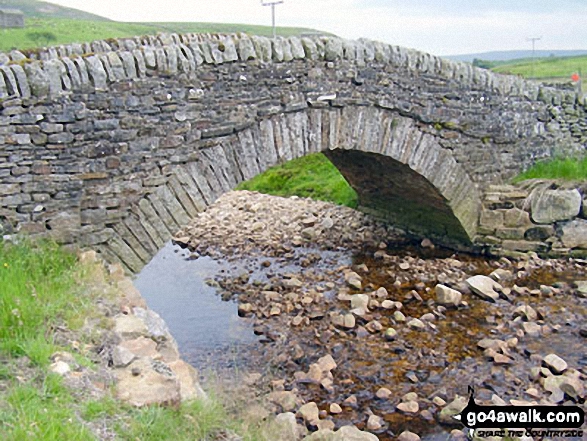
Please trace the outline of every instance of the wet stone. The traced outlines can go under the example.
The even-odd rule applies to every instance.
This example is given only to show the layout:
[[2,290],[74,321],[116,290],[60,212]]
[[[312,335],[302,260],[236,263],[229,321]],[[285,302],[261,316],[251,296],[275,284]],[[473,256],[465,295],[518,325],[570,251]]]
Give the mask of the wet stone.
[[543,361],[544,365],[551,369],[555,374],[560,374],[564,372],[568,367],[567,363],[563,359],[557,355],[552,353],[544,357]]

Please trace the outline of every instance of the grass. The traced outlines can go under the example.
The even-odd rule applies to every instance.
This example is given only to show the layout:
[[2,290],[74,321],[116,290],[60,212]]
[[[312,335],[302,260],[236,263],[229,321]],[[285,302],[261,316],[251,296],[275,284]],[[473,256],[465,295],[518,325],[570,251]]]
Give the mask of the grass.
[[[128,23],[111,21],[70,19],[64,18],[44,18],[36,17],[26,19],[26,27],[21,29],[8,29],[0,30],[0,51],[7,51],[13,49],[26,50],[48,45],[58,45],[72,43],[80,43],[111,38],[118,38],[154,34],[159,32],[180,33],[224,33],[243,32],[257,35],[272,36],[272,27],[266,26],[235,24],[204,23]],[[306,32],[317,32],[311,29],[301,28],[277,27],[277,34],[284,36],[299,35]],[[34,37],[47,32],[55,36],[55,40],[50,41]]]
[[237,189],[255,191],[268,194],[287,197],[294,195],[332,202],[341,205],[345,205],[353,208],[357,206],[358,197],[356,193],[330,161],[321,152],[292,160],[282,165],[271,168],[264,173],[238,186]]
[[51,334],[53,328],[83,313],[87,306],[82,299],[72,303],[72,294],[76,285],[76,275],[73,270],[76,260],[75,256],[61,249],[55,244],[44,242],[33,246],[27,243],[15,244],[2,244],[0,251],[0,350],[12,356],[27,356],[37,364],[47,363],[48,357],[54,350]]
[[499,73],[505,73],[519,75],[526,77],[543,78],[566,77],[569,81],[573,73],[583,72],[587,75],[587,56],[579,56],[575,57],[551,57],[534,59],[534,64],[531,59],[526,59],[514,60],[497,66],[491,69]]
[[587,180],[587,158],[579,160],[574,158],[560,158],[547,161],[539,162],[525,172],[517,176],[514,180],[514,182],[518,182],[529,179],[559,179],[572,181],[579,180]]
[[84,318],[98,313],[93,309],[97,299],[105,296],[109,286],[104,280],[104,270],[100,265],[80,264],[75,255],[50,242],[35,243],[23,241],[16,244],[0,241],[0,436],[3,441],[33,440],[38,441],[73,441],[98,439],[91,427],[98,427],[122,440],[180,440],[224,439],[221,435],[232,432],[249,441],[265,439],[263,426],[240,416],[238,411],[246,407],[242,404],[226,406],[222,400],[213,397],[205,401],[191,401],[174,408],[152,407],[136,409],[114,399],[114,391],[106,389],[102,398],[79,389],[71,390],[60,376],[48,372],[49,357],[57,350],[72,353],[80,365],[93,371],[97,368],[90,359],[76,352],[74,348],[57,346],[55,337],[57,330],[71,330],[80,326]]

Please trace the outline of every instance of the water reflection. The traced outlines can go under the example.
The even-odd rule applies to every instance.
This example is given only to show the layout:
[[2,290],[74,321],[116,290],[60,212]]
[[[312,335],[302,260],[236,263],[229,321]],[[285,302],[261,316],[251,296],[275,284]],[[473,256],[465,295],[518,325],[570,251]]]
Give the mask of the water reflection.
[[201,257],[196,260],[187,260],[189,254],[169,242],[138,275],[134,283],[147,302],[149,307],[158,313],[167,323],[179,346],[180,351],[187,361],[199,368],[227,367],[236,362],[236,358],[229,355],[245,351],[247,346],[255,344],[257,339],[253,332],[251,323],[237,316],[237,303],[222,301],[216,293],[216,289],[207,285],[204,280],[229,268],[228,264],[219,262],[208,257]]

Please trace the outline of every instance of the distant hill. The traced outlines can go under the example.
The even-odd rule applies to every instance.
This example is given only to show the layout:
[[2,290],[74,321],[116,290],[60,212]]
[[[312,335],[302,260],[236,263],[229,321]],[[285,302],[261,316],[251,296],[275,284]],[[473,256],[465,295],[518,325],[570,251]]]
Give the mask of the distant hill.
[[[477,59],[489,61],[507,61],[532,57],[532,50],[511,50],[509,51],[493,51],[480,53],[459,55],[443,56],[446,58],[457,61],[473,62],[474,59]],[[535,58],[560,57],[569,57],[583,55],[587,55],[587,50],[536,50],[534,54]]]
[[[207,23],[178,23],[174,22],[162,23],[132,23],[112,21],[103,17],[77,10],[35,0],[0,0],[0,8],[19,9],[25,14],[25,28],[3,29],[0,35],[0,51],[8,51],[12,49],[32,49],[43,46],[51,46],[72,43],[80,43],[103,39],[151,35],[161,32],[172,33],[230,33],[243,32],[256,35],[272,36],[272,28],[268,26],[249,25],[241,24]],[[283,36],[311,34],[327,34],[322,32],[307,28],[277,27],[277,34]]]
[[17,9],[21,10],[27,18],[56,18],[101,21],[109,21],[109,19],[100,16],[75,9],[62,6],[46,2],[34,0],[0,0],[0,8]]

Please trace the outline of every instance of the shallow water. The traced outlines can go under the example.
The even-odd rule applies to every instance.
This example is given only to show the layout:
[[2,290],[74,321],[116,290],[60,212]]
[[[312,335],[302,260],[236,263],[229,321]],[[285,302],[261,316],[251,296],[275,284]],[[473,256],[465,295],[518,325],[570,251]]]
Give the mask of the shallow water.
[[159,314],[166,322],[177,342],[183,357],[194,366],[201,368],[231,367],[233,363],[237,363],[236,356],[247,351],[248,346],[255,345],[258,339],[253,332],[252,322],[237,316],[237,303],[221,301],[215,288],[208,286],[205,281],[216,274],[229,270],[230,266],[206,257],[201,257],[196,260],[188,260],[189,253],[172,244],[168,243],[137,276],[134,283],[147,302],[148,306]]
[[[395,342],[386,342],[377,334],[358,336],[356,330],[335,333],[322,341],[329,328],[319,317],[306,327],[291,328],[278,321],[267,320],[268,326],[279,332],[286,332],[288,339],[301,345],[306,353],[304,366],[280,368],[281,378],[292,378],[294,369],[307,370],[307,366],[316,354],[333,353],[339,365],[335,372],[335,391],[331,393],[312,385],[298,385],[300,395],[307,401],[314,401],[324,410],[333,402],[342,403],[351,393],[357,396],[358,408],[343,407],[345,412],[335,418],[337,426],[352,423],[361,428],[365,425],[364,415],[371,411],[383,417],[389,427],[376,435],[384,441],[406,429],[419,433],[424,441],[447,440],[448,430],[419,416],[411,417],[399,413],[395,408],[404,394],[413,391],[426,400],[445,389],[449,398],[456,393],[466,395],[467,386],[476,384],[480,399],[488,399],[492,392],[507,398],[526,399],[523,386],[515,378],[525,378],[533,363],[522,354],[515,354],[515,364],[497,371],[477,347],[477,342],[485,337],[505,339],[515,336],[515,329],[505,327],[497,333],[494,319],[511,313],[509,306],[489,303],[468,295],[469,308],[445,311],[445,317],[435,321],[436,331],[410,331],[404,326],[398,326],[399,336]],[[420,289],[422,302],[404,301],[406,294],[415,288],[413,280],[394,288],[395,275],[383,261],[371,258],[372,253],[353,255],[348,251],[323,251],[307,248],[297,248],[292,256],[277,258],[250,258],[228,263],[202,257],[192,260],[188,251],[168,244],[137,277],[135,283],[151,308],[163,317],[177,341],[182,355],[196,367],[216,369],[231,368],[258,369],[273,364],[281,347],[270,339],[255,337],[252,320],[238,317],[236,302],[222,300],[219,293],[227,291],[212,287],[205,281],[242,278],[242,283],[229,285],[228,291],[235,286],[242,292],[258,290],[287,273],[298,275],[329,272],[327,277],[316,279],[311,288],[320,288],[328,300],[326,307],[331,311],[344,311],[349,304],[335,300],[334,292],[324,288],[326,280],[340,283],[340,273],[335,270],[342,265],[365,264],[370,270],[364,275],[363,286],[387,287],[392,299],[403,301],[406,316],[418,317],[430,311],[433,297],[434,278],[424,284],[430,290]],[[524,340],[524,345],[532,353],[545,355],[553,351],[566,359],[571,366],[580,367],[586,365],[584,340],[563,320],[570,298],[556,296],[549,298],[516,297],[515,303],[538,304],[549,316],[549,323],[561,325],[560,331],[544,337]],[[576,274],[553,274],[547,271],[539,271],[518,284],[535,288],[543,284],[571,281]],[[474,274],[487,274],[493,269],[484,258],[461,255],[457,258]],[[451,253],[440,250],[416,254],[412,249],[395,249],[394,254],[414,256],[419,259],[451,257]],[[377,310],[373,315],[384,327],[395,326],[391,311]],[[577,321],[587,316],[585,302],[573,299],[573,312]],[[376,400],[373,393],[381,386],[391,389],[394,396],[389,400]],[[302,264],[303,256],[317,254],[319,258],[308,264]],[[415,383],[406,377],[413,373],[419,380]],[[433,406],[427,405],[432,413],[437,411]],[[301,289],[307,293],[308,285]]]

